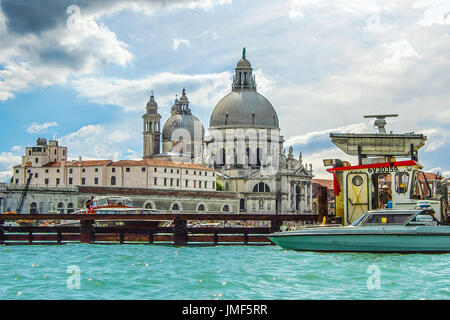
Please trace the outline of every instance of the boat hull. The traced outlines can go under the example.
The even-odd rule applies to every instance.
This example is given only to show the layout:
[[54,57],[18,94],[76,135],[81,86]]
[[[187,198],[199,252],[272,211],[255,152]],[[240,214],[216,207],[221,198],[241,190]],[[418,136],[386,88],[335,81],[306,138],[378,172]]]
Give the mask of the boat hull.
[[306,234],[300,235],[274,235],[267,237],[274,243],[285,249],[305,251],[346,252],[386,252],[409,253],[421,252],[436,253],[441,253],[450,252],[450,234],[362,234],[355,233],[351,234],[309,235]]

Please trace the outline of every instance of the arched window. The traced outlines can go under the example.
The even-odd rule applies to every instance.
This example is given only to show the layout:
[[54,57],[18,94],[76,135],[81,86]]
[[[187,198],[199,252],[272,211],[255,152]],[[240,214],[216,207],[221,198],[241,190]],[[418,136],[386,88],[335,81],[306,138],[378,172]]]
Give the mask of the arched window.
[[223,212],[229,212],[230,210],[229,211],[229,206],[228,205],[224,205],[222,209]]
[[74,205],[73,203],[69,203],[68,206],[67,213],[69,214],[74,212]]
[[178,203],[174,203],[172,206],[171,210],[174,211],[179,211],[180,209],[180,207]]
[[113,176],[111,178],[111,185],[116,185],[116,178],[117,177]]
[[60,202],[59,204],[58,202],[57,210],[59,214],[64,214],[64,203]]
[[153,209],[152,203],[146,203],[145,205],[145,209]]
[[37,208],[37,204],[36,202],[32,202],[30,205],[30,211],[29,209],[30,214],[37,214],[38,212]]
[[262,182],[261,182],[257,184],[256,184],[253,189],[253,192],[270,192],[270,189],[268,185]]
[[197,209],[197,211],[205,211],[205,205],[204,204],[200,204]]

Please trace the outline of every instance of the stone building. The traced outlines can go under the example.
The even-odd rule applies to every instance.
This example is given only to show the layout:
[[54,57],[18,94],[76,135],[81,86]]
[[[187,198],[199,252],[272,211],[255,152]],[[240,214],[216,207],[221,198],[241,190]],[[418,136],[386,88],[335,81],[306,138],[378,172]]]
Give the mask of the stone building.
[[238,193],[240,200],[240,211],[250,213],[260,212],[295,213],[312,213],[312,167],[304,165],[300,155],[299,159],[294,159],[292,146],[288,149],[290,153],[286,156],[283,145],[285,139],[280,134],[279,120],[276,112],[270,101],[257,92],[256,80],[250,63],[246,58],[244,48],[242,57],[237,63],[230,92],[218,102],[210,118],[209,136],[205,138],[205,162],[211,167],[216,169],[218,173],[218,182],[225,186],[225,190]]
[[[49,141],[39,138],[36,146],[27,148],[21,164],[14,167],[11,182],[18,189],[26,184],[30,174],[32,187],[51,190],[63,188],[78,188],[79,197],[75,200],[71,198],[62,202],[65,210],[69,210],[69,203],[80,203],[89,192],[99,195],[112,194],[130,195],[140,204],[165,211],[169,210],[262,213],[312,213],[312,167],[303,163],[301,154],[295,159],[291,146],[286,156],[277,113],[269,100],[257,92],[256,78],[244,51],[236,66],[230,92],[217,103],[211,115],[208,137],[200,120],[192,113],[189,100],[184,87],[180,99],[176,98],[171,110],[171,115],[161,130],[161,116],[158,112],[158,105],[152,92],[143,117],[143,154],[141,160],[81,160],[67,160],[67,147],[59,146],[57,141]],[[0,199],[6,207],[16,201],[0,191]],[[216,192],[216,181],[225,187],[225,191]],[[59,200],[48,198],[47,204]],[[43,205],[40,211],[45,210]]]

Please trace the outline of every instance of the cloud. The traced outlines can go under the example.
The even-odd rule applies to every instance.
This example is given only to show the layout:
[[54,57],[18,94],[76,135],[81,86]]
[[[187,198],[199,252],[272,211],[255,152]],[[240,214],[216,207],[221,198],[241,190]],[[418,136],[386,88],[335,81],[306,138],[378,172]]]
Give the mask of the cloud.
[[68,152],[74,160],[81,156],[85,159],[106,159],[117,160],[121,159],[123,155],[122,151],[124,147],[131,138],[131,134],[127,126],[122,124],[120,128],[113,126],[109,126],[97,124],[87,125],[74,132],[67,134],[59,139],[60,145],[68,146]]
[[70,0],[49,1],[31,0],[2,0],[0,14],[0,42],[2,46],[0,57],[0,101],[4,101],[14,98],[15,93],[27,91],[33,88],[66,83],[69,78],[83,76],[95,73],[105,65],[110,64],[124,67],[132,61],[134,57],[127,44],[117,38],[116,34],[102,23],[101,19],[123,10],[130,10],[151,15],[162,10],[190,9],[210,10],[218,5],[224,5],[232,2],[227,0],[171,1],[150,1],[138,0],[134,1],[102,0],[97,1],[79,0],[74,6],[74,1]]
[[48,128],[55,127],[59,126],[58,125],[57,122],[46,122],[42,124],[34,123],[33,122],[30,126],[26,131],[29,133],[35,133],[46,132]]
[[12,167],[16,165],[21,163],[21,156],[16,153],[17,149],[13,152],[1,152],[0,155],[0,182],[9,182],[10,179],[12,175]]
[[176,94],[180,94],[182,87],[186,87],[188,97],[191,103],[203,107],[210,107],[216,103],[227,91],[231,82],[231,73],[227,72],[207,74],[177,74],[165,72],[138,79],[102,78],[86,78],[73,81],[74,89],[78,92],[80,97],[89,99],[89,101],[101,104],[108,104],[121,107],[127,111],[144,110],[145,105],[148,100],[150,90],[154,90],[155,94],[155,99],[159,106],[172,106]]
[[368,129],[368,125],[365,123],[357,123],[359,124],[354,124],[332,129],[328,129],[319,131],[315,131],[304,134],[291,137],[286,140],[285,145],[286,146],[305,145],[311,143],[313,140],[322,139],[320,140],[329,139],[328,133],[361,133]]
[[180,45],[183,44],[188,47],[190,48],[191,46],[191,44],[189,40],[185,39],[174,38],[173,41],[173,50],[177,51]]

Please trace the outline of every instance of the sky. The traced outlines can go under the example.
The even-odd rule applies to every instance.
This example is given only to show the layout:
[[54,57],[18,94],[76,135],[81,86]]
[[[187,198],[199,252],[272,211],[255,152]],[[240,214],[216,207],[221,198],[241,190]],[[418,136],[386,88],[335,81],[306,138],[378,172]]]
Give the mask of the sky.
[[426,170],[450,176],[450,1],[446,0],[358,0],[184,0],[163,1],[75,0],[0,0],[0,181],[8,181],[12,174],[12,166],[20,163],[25,147],[35,145],[37,138],[57,139],[61,145],[68,146],[69,159],[139,159],[142,155],[142,117],[152,89],[164,124],[176,95],[185,87],[192,111],[208,129],[211,112],[221,98],[231,90],[231,81],[235,66],[244,46],[256,76],[258,91],[268,99],[277,111],[286,149],[291,145],[296,155],[302,152],[304,162],[313,164],[315,178],[331,178],[323,166],[322,159],[333,157],[356,162],[330,143],[329,132],[375,132],[371,120],[363,118],[363,114],[397,113],[400,117],[388,119],[387,130],[397,133],[415,132],[427,135],[427,144],[419,151],[419,160]]

